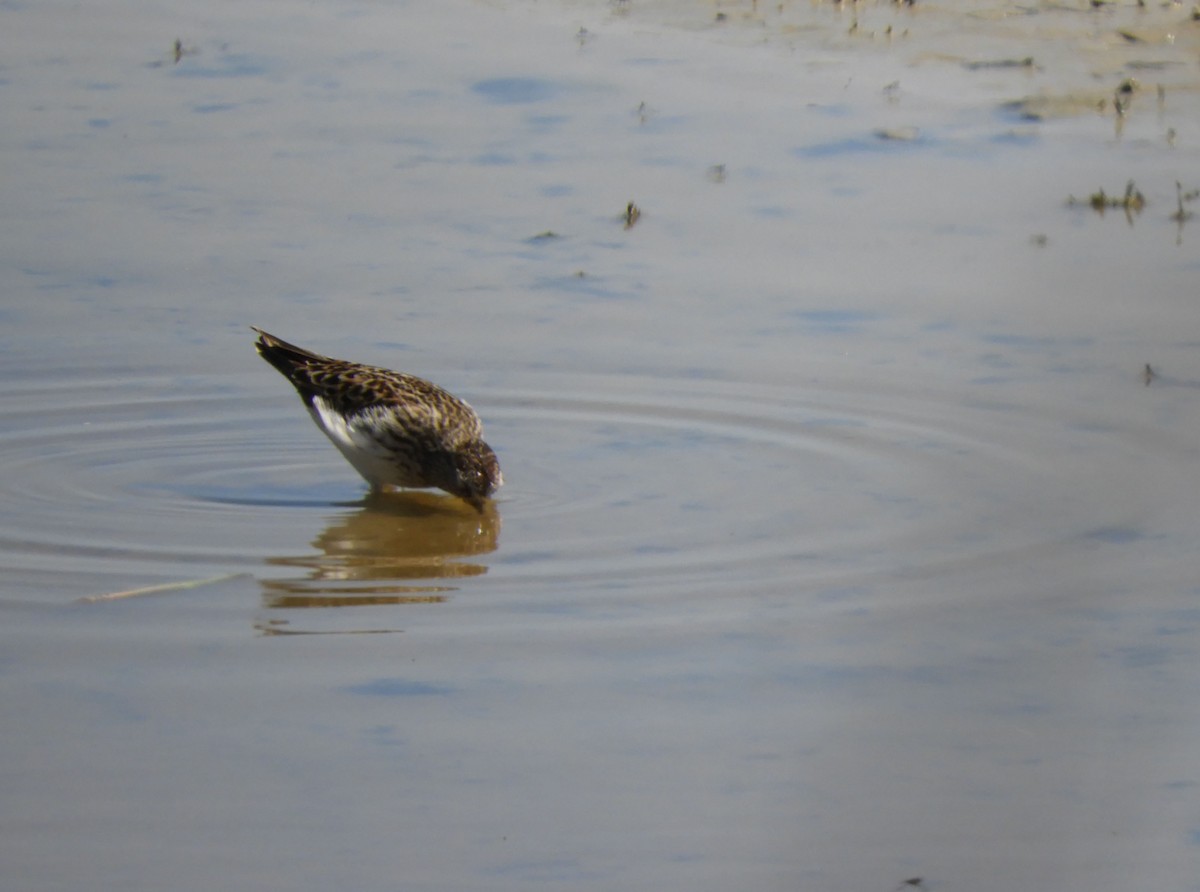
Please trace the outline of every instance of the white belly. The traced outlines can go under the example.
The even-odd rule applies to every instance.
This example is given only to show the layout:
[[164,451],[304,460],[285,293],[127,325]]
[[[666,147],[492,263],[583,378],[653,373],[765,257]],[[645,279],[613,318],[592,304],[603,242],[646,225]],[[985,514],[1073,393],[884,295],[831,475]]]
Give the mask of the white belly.
[[385,485],[404,486],[423,485],[419,482],[408,480],[399,467],[391,450],[372,434],[367,424],[351,424],[324,399],[318,397],[313,400],[310,412],[317,424],[361,476],[376,489]]

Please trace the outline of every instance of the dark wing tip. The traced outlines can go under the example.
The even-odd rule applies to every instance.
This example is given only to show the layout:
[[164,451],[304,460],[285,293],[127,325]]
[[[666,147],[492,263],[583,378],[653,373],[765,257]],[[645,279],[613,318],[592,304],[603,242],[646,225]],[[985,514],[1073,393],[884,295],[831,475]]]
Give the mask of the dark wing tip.
[[261,354],[264,350],[269,349],[282,343],[280,340],[257,326],[250,326],[251,330],[257,333],[258,337],[255,343],[256,347]]
[[266,361],[295,383],[294,372],[312,362],[326,361],[326,358],[280,339],[252,325],[251,329],[257,332],[259,336],[255,343],[256,350]]
[[257,333],[258,336],[255,342],[255,348],[259,355],[265,357],[276,341],[274,337],[257,326],[250,326],[251,330]]

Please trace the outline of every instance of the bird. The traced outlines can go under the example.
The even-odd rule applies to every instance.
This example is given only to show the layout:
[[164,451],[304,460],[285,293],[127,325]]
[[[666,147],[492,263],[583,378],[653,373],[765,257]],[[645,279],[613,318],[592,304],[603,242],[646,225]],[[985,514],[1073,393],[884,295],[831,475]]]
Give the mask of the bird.
[[460,498],[482,513],[487,500],[504,483],[496,453],[483,439],[482,422],[472,406],[442,388],[416,376],[379,367],[327,357],[284,341],[252,325],[257,334],[256,351],[293,384],[317,426],[321,429],[376,493],[388,487],[437,488]]

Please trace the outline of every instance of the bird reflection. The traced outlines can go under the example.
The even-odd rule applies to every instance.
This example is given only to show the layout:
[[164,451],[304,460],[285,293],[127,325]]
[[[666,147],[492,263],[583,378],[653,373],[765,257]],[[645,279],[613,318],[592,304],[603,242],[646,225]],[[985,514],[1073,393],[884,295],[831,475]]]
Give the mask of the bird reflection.
[[378,493],[367,497],[358,512],[337,517],[313,542],[315,554],[269,558],[268,565],[301,569],[302,575],[262,580],[264,607],[275,608],[333,607],[441,602],[454,587],[450,579],[486,574],[488,565],[466,559],[496,550],[501,520],[492,501],[487,501],[479,512],[454,497],[424,492]]

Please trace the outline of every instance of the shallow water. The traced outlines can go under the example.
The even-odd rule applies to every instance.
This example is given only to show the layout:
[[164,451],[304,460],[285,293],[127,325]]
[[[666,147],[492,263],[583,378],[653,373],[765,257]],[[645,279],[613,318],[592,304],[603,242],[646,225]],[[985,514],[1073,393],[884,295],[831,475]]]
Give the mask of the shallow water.
[[[1177,213],[1177,192],[1197,189],[1196,27],[1182,8],[1074,10],[1061,6],[841,4],[540,3],[139,5],[111,0],[77,7],[1,4],[4,186],[0,518],[3,738],[0,862],[12,888],[697,889],[938,889],[1199,889],[1195,678],[1200,612],[1193,489],[1200,469],[1200,359],[1196,347],[1197,222]],[[506,485],[482,516],[437,492],[371,498],[280,377],[253,353],[251,323],[324,353],[421,373],[473,402],[503,463]],[[1147,198],[1144,210],[1090,210],[1092,192],[1120,195],[1130,179]],[[1119,116],[1111,103],[1133,72],[1141,81]],[[630,229],[620,219],[630,200],[643,211]]]

